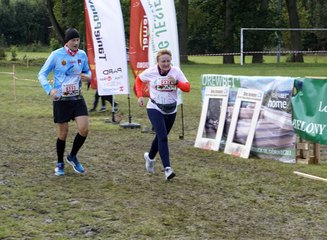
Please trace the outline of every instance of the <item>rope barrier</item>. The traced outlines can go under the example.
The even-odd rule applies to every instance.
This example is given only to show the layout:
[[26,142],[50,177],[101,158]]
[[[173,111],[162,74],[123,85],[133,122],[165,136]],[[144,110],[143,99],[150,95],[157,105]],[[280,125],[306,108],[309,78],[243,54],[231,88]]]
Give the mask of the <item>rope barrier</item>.
[[17,80],[21,81],[38,82],[38,80],[25,78],[18,78],[16,75],[15,64],[13,64],[13,71],[11,72],[0,72],[0,74],[5,74],[12,75],[13,81],[13,88],[14,100],[16,103],[17,99],[17,90],[16,92],[17,86]]
[[17,80],[29,81],[34,82],[38,82],[38,80],[33,79],[29,79],[23,78],[13,77]]
[[[302,51],[282,50],[280,51],[244,51],[243,54],[281,54],[292,54],[292,53],[296,54],[300,53],[307,54],[318,54],[316,53],[326,54],[327,52],[327,51],[322,50],[320,51]],[[232,53],[225,53],[207,54],[191,54],[185,56],[225,56],[238,55],[242,54],[239,52],[236,52]]]
[[242,52],[245,54],[253,54],[257,53],[268,54],[278,54],[276,53],[285,54],[289,54],[296,53],[294,54],[301,53],[309,53],[313,54],[322,53],[327,53],[327,51],[292,51],[290,50],[284,51],[280,50],[282,51],[254,51]]
[[6,74],[13,75],[15,73],[11,72],[0,72],[0,74]]

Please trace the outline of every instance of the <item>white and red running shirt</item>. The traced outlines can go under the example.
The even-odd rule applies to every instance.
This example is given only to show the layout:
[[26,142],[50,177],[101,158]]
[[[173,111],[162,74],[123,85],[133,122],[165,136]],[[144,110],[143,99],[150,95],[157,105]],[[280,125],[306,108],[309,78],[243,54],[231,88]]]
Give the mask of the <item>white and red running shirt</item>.
[[[136,92],[138,97],[142,97],[142,82],[144,83],[149,82],[149,88],[150,98],[147,104],[147,108],[159,110],[162,114],[167,114],[159,109],[157,105],[150,100],[151,99],[159,104],[168,104],[172,103],[177,102],[177,88],[181,89],[184,92],[190,92],[190,85],[187,79],[181,69],[172,65],[166,76],[162,76],[159,72],[158,64],[147,69],[137,76],[135,84],[136,86]],[[178,84],[172,84],[168,78],[171,75],[174,79],[178,80]],[[171,113],[174,113],[177,111],[177,106],[175,110]]]

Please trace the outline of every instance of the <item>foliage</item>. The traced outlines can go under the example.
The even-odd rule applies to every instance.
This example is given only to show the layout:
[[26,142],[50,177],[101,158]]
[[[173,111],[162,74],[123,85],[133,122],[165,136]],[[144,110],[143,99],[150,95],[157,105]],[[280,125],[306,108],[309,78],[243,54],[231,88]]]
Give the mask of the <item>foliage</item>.
[[5,51],[6,43],[5,39],[4,34],[1,34],[0,37],[0,60],[6,59],[6,55]]
[[[275,6],[273,2],[269,2],[267,10],[261,11],[260,8],[260,2],[254,0],[253,4],[248,4],[243,1],[238,6],[238,10],[239,14],[236,23],[237,29],[244,28],[272,28],[276,27],[277,22],[277,16]],[[244,40],[246,40],[244,47],[244,51],[260,51],[270,49],[276,46],[276,40],[275,33],[271,31],[270,32],[260,31],[244,31]],[[236,35],[236,42],[239,46],[240,39],[240,35],[239,31]],[[239,51],[240,47],[235,45],[235,49],[239,49],[236,51]],[[251,14],[251,18],[247,17]],[[259,46],[263,49],[258,48]]]
[[6,59],[6,55],[5,50],[4,48],[0,47],[0,60]]
[[6,40],[4,34],[1,34],[0,37],[0,47],[4,48],[5,47],[7,46]]
[[25,45],[30,44],[36,41],[39,41],[43,43],[47,43],[49,21],[44,3],[44,1],[38,0],[33,1],[22,1],[0,2],[0,35],[4,34],[7,45]]
[[65,1],[58,0],[54,0],[54,10],[55,16],[61,27],[64,30],[70,27],[74,27],[79,30],[79,31],[82,37],[85,33],[85,29],[84,12],[84,1],[65,0]]
[[126,46],[128,46],[129,37],[130,23],[130,0],[122,0],[120,1],[121,3],[122,12],[124,23],[125,37],[127,42]]
[[[307,21],[308,21],[307,25],[313,28],[327,28],[327,23],[326,21],[327,17],[327,13],[325,10],[327,7],[327,2],[322,0],[314,1],[315,0],[310,0],[308,1],[301,1],[304,9],[307,13]],[[305,34],[304,44],[303,44],[305,49],[319,50],[323,49],[327,49],[327,32],[325,31],[315,31],[317,32],[313,32]]]
[[222,42],[221,40],[223,36],[222,27],[223,26],[222,3],[218,4],[213,1],[208,1],[194,0],[189,2],[188,36],[189,34],[188,48],[188,52],[191,54],[211,53],[222,52]]
[[50,40],[50,44],[51,50],[53,50],[57,49],[61,46],[59,41],[55,38],[51,38]]
[[11,54],[11,60],[13,61],[17,60],[17,46],[11,46],[10,50]]
[[[55,16],[60,25],[62,29],[66,29],[70,27],[74,27],[79,30],[82,37],[82,42],[85,35],[85,26],[84,5],[84,1],[67,0],[63,1],[59,0],[54,0],[54,10]],[[125,35],[127,40],[129,37],[129,6],[130,0],[122,0],[121,3],[124,20]],[[55,42],[51,38],[51,44],[55,45]]]

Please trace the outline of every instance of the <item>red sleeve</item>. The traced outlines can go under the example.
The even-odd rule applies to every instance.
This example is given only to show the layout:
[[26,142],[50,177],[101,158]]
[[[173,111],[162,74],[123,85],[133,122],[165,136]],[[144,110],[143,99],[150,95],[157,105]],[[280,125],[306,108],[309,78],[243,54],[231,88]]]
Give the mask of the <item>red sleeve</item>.
[[190,92],[190,83],[188,82],[184,82],[178,81],[177,87],[180,89],[184,92]]
[[143,93],[142,92],[142,86],[143,82],[141,80],[139,76],[137,76],[135,80],[135,89],[137,97],[142,97]]

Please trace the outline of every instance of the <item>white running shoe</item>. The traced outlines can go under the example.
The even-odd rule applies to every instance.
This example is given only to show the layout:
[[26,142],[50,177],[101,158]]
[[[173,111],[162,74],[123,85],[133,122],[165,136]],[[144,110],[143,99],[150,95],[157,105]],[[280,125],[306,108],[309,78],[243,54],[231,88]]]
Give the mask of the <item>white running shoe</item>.
[[146,170],[150,173],[154,173],[154,163],[155,159],[151,159],[149,158],[149,154],[150,153],[146,152],[144,154],[144,159],[146,162],[145,167],[146,165]]
[[176,176],[175,173],[174,173],[172,168],[170,167],[166,167],[164,171],[165,173],[165,179],[168,180],[169,180],[175,177]]
[[107,110],[105,106],[102,106],[99,110],[99,112],[105,112]]

